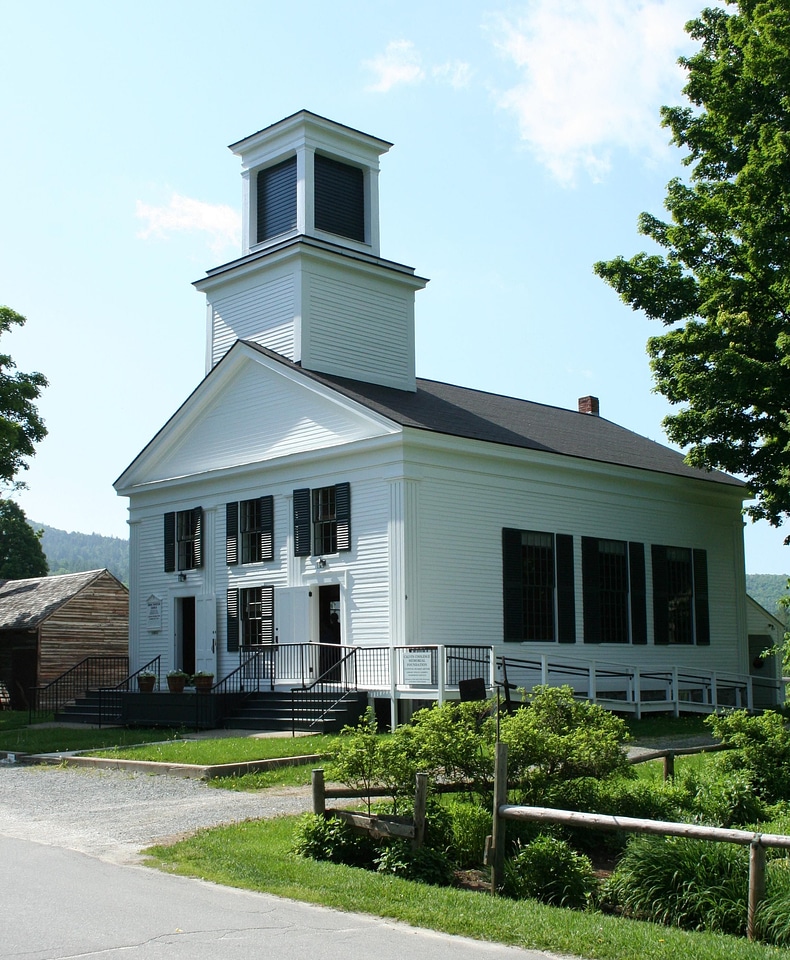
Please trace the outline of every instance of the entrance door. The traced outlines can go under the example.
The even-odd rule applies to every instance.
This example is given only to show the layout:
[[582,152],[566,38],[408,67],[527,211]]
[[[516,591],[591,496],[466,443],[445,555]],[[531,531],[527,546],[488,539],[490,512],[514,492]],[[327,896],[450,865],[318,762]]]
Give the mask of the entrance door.
[[217,627],[216,602],[213,596],[206,595],[196,598],[195,662],[195,672],[203,672],[216,675],[217,665],[216,641]]
[[326,680],[340,681],[340,670],[337,666],[342,656],[340,646],[342,642],[340,618],[340,588],[338,584],[319,586],[319,639],[321,644],[320,671]]
[[175,667],[191,675],[196,671],[196,607],[194,595],[175,598]]

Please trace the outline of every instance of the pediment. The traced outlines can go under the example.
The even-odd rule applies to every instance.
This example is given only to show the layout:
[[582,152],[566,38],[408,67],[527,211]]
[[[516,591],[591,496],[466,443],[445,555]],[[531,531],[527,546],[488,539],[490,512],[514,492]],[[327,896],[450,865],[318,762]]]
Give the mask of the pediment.
[[243,343],[237,343],[114,484],[120,494],[141,486],[263,462],[397,433],[398,425],[305,376],[297,368],[260,354]]

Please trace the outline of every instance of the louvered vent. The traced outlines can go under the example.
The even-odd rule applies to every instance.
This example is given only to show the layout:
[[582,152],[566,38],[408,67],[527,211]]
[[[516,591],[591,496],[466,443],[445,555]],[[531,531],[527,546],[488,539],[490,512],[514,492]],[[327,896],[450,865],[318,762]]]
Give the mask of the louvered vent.
[[295,229],[297,225],[297,207],[296,203],[297,193],[297,175],[296,156],[288,160],[258,172],[257,179],[257,242],[260,243],[271,238]]
[[365,242],[364,185],[364,175],[361,169],[315,154],[315,228],[320,230],[361,242]]

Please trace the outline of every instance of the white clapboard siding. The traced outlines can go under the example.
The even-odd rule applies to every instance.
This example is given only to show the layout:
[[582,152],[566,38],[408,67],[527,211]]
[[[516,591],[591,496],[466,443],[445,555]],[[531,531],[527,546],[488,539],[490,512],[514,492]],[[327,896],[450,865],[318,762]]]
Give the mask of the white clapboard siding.
[[294,336],[294,319],[297,312],[295,275],[291,272],[247,289],[237,290],[230,294],[220,297],[211,303],[212,318],[211,341],[212,365],[216,364],[238,339],[248,339],[259,343],[290,359],[296,359]]

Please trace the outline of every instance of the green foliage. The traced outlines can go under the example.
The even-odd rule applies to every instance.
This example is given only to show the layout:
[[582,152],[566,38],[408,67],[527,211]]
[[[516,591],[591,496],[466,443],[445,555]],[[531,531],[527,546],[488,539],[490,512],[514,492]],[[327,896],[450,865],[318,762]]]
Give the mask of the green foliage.
[[[28,468],[27,459],[35,454],[35,444],[46,436],[47,431],[34,403],[48,382],[41,373],[11,373],[17,367],[9,355],[0,353],[0,482],[20,487],[25,485],[14,479],[19,472]],[[6,306],[0,306],[0,335],[9,332],[12,326],[23,326],[26,322],[25,318]]]
[[129,584],[129,541],[124,538],[102,536],[94,533],[90,534],[64,531],[41,523],[35,523],[34,526],[43,530],[42,545],[49,567],[51,576],[106,568],[122,583]]
[[700,45],[697,54],[680,60],[688,73],[684,93],[691,106],[663,107],[662,119],[692,172],[688,183],[676,178],[668,184],[665,204],[671,218],[667,222],[644,212],[639,219],[639,231],[662,249],[661,255],[642,254],[595,264],[595,270],[631,307],[674,328],[647,341],[657,390],[675,405],[684,405],[664,421],[669,440],[689,449],[686,460],[701,469],[720,468],[746,477],[757,498],[748,513],[778,525],[790,508],[790,472],[787,467],[790,420],[786,414],[790,365],[790,99],[790,9],[784,0],[731,0],[732,14],[719,7],[705,9],[686,29]]
[[733,844],[688,839],[645,836],[632,839],[606,887],[605,895],[628,916],[677,926],[687,929],[744,935],[746,923],[748,879],[748,851]]
[[746,574],[746,581],[747,594],[757,602],[766,610],[785,624],[785,627],[790,626],[790,616],[786,605],[781,602],[783,598],[788,599],[788,575],[760,574]]
[[326,861],[371,869],[377,855],[377,848],[369,837],[355,833],[352,827],[344,821],[335,817],[325,817],[314,814],[305,814],[299,819],[294,834],[293,850],[297,855],[319,861]]
[[478,868],[482,866],[486,837],[492,833],[492,810],[477,803],[462,800],[455,797],[447,801],[446,808],[450,825],[448,850],[451,857],[460,868]]
[[723,714],[711,715],[706,721],[715,735],[724,743],[734,748],[723,755],[718,762],[724,772],[741,771],[749,778],[757,795],[768,803],[784,799],[790,800],[790,734],[781,715],[774,711],[768,711],[758,716],[751,716],[744,709]]
[[41,531],[35,531],[28,523],[24,512],[14,501],[0,498],[0,579],[26,579],[46,576],[48,572],[47,561],[41,545]]
[[536,838],[505,864],[505,878],[504,893],[515,899],[530,898],[554,905],[582,909],[589,904],[597,883],[590,859],[576,852],[563,840],[544,834]]
[[404,840],[396,840],[386,845],[375,860],[378,872],[392,875],[436,886],[447,886],[453,884],[454,872],[452,864],[443,852],[427,846],[412,850],[411,844]]
[[492,792],[493,774],[493,762],[490,749],[495,729],[489,717],[490,704],[483,702],[448,702],[441,705],[418,711],[412,719],[410,742],[414,749],[419,770],[428,773],[433,780],[471,783],[473,793],[484,796]]
[[687,807],[696,820],[719,827],[744,826],[757,821],[765,815],[765,805],[756,791],[750,773],[743,769],[733,769],[730,757],[718,755],[712,759],[703,776],[690,774],[680,781],[690,795]]
[[760,939],[780,947],[790,947],[790,858],[771,859],[767,864],[766,885],[766,895],[757,912],[756,921],[757,934]]
[[525,803],[537,802],[552,782],[583,777],[608,778],[616,775],[627,776],[633,775],[622,747],[629,737],[624,721],[596,704],[574,698],[572,689],[568,686],[558,687],[535,687],[527,697],[526,705],[501,719],[500,739],[508,745],[508,779],[515,781]]

